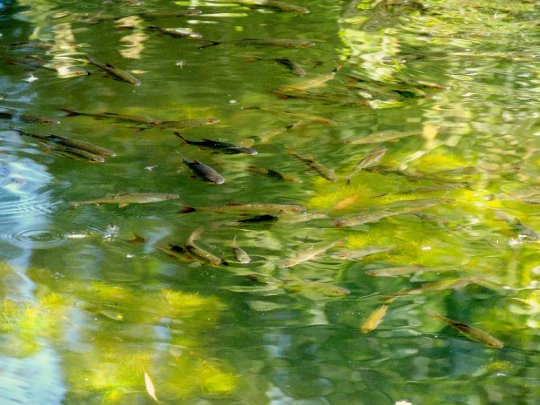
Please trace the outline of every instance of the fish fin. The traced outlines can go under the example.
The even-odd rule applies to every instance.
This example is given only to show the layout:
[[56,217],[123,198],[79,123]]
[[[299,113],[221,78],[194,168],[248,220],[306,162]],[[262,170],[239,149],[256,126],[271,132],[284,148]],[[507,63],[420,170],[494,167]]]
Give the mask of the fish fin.
[[175,135],[183,140],[183,143],[187,144],[188,142],[188,141],[180,132],[176,131],[174,131],[174,133]]
[[68,114],[65,116],[69,117],[81,115],[79,113],[73,110],[65,108],[60,108],[60,111],[66,112]]
[[190,206],[184,205],[182,205],[180,210],[179,213],[190,213],[196,211],[196,208]]
[[351,181],[351,179],[352,178],[348,177],[346,179],[346,184],[349,185],[350,185]]
[[71,207],[76,208],[80,206],[80,203],[75,201],[71,201],[73,202],[69,202],[70,206],[73,206]]
[[128,206],[130,204],[126,203],[120,203],[119,206],[119,208],[124,208]]
[[133,237],[128,240],[129,243],[141,243],[145,242],[145,238],[140,235],[136,233],[133,233]]

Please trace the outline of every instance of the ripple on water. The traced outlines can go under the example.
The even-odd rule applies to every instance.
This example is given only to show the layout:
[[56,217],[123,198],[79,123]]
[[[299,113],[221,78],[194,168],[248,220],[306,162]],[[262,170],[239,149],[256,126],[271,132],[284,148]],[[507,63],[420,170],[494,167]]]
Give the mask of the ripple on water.
[[55,247],[63,243],[66,238],[61,232],[53,229],[42,229],[35,227],[37,228],[19,230],[9,234],[3,234],[2,237],[7,241],[21,248],[44,249]]

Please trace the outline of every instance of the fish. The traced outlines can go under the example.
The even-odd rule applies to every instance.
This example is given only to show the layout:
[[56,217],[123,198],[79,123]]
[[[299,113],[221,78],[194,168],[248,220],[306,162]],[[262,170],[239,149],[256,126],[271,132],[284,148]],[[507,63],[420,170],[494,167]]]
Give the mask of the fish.
[[289,278],[285,280],[281,280],[280,286],[288,292],[299,293],[317,294],[320,295],[336,297],[350,294],[350,290],[345,288],[325,283],[315,281],[311,281],[303,280],[296,278]]
[[201,46],[200,48],[205,48],[226,43],[230,43],[239,46],[267,46],[274,47],[297,48],[305,48],[314,46],[316,44],[312,41],[308,40],[295,39],[275,38],[245,38],[241,39],[235,40],[224,42],[226,41],[211,41],[207,44]]
[[340,251],[333,253],[330,257],[336,259],[353,260],[357,260],[361,259],[366,256],[374,254],[387,252],[393,249],[392,247],[368,247],[352,250],[344,251]]
[[283,173],[274,170],[261,167],[253,166],[248,166],[248,170],[254,173],[265,175],[277,179],[288,182],[295,183],[299,183],[303,181],[300,178]]
[[138,86],[141,84],[140,80],[128,72],[122,69],[115,67],[108,63],[104,63],[98,62],[94,60],[87,55],[86,57],[89,62],[90,63],[95,66],[102,70],[114,78],[118,80],[126,82],[133,85]]
[[305,262],[311,260],[317,256],[324,253],[328,250],[343,242],[341,239],[340,240],[334,241],[330,243],[319,246],[313,246],[303,251],[297,253],[281,262],[281,267],[289,268]]
[[489,347],[500,349],[504,348],[504,343],[498,339],[494,337],[488,333],[480,329],[459,321],[454,320],[441,315],[431,315],[435,319],[441,320],[443,321],[466,337],[473,341],[481,343]]
[[22,135],[34,138],[56,145],[61,145],[69,149],[70,151],[77,150],[100,156],[109,157],[113,157],[117,155],[114,152],[100,146],[76,139],[68,138],[59,135],[51,134],[45,135],[32,133],[18,129],[19,128],[9,127],[13,130]]
[[[19,120],[25,122],[36,123],[48,125],[54,124],[55,125],[60,124],[60,121],[36,116],[28,114],[15,112],[0,111],[0,119]],[[0,107],[5,109],[9,107],[7,107]]]
[[252,155],[257,155],[258,153],[254,148],[241,146],[230,143],[212,140],[205,138],[201,141],[196,141],[190,140],[186,138],[179,132],[175,131],[175,135],[182,139],[187,144],[199,146],[205,148],[217,149],[226,153],[236,154],[241,153]]
[[381,210],[368,210],[359,214],[355,214],[337,219],[334,224],[339,227],[349,227],[378,221],[385,218],[410,213],[429,208],[433,206],[445,203],[453,202],[453,199],[434,198],[432,199],[422,199],[398,201],[398,202],[385,205]]
[[289,152],[289,154],[297,158],[301,161],[305,163],[322,177],[332,182],[336,182],[337,178],[333,169],[329,169],[317,161],[315,159],[313,156],[302,156],[294,152]]
[[343,143],[354,144],[367,144],[387,142],[391,141],[395,141],[402,138],[417,135],[421,135],[423,131],[421,130],[412,130],[410,131],[384,131],[373,133],[366,135],[355,136],[343,139]]
[[254,106],[252,107],[246,107],[245,110],[254,110],[254,109],[272,113],[281,116],[287,116],[300,119],[306,121],[311,121],[319,123],[326,125],[334,125],[335,121],[327,118],[309,114],[303,113],[291,112],[280,110],[278,110],[266,107],[260,107]]
[[57,145],[54,146],[51,146],[51,150],[57,152],[62,155],[69,158],[79,160],[83,160],[88,161],[94,163],[102,163],[106,160],[101,156],[96,155],[83,150]]
[[274,92],[288,94],[292,92],[301,92],[309,90],[326,86],[327,82],[334,79],[336,75],[336,71],[330,73],[321,75],[311,79],[307,79],[299,82],[283,86],[278,88],[274,90]]
[[540,241],[540,236],[535,230],[524,224],[519,219],[512,216],[502,211],[497,211],[496,214],[497,218],[505,221],[515,233],[517,233],[519,238],[534,242]]
[[234,0],[233,3],[243,4],[250,5],[257,5],[275,9],[286,12],[293,12],[303,14],[309,13],[311,11],[305,7],[299,6],[294,4],[279,0]]
[[190,160],[183,157],[183,162],[200,178],[207,182],[218,184],[222,184],[225,182],[225,178],[214,169],[211,167],[200,162],[196,160]]
[[351,172],[346,178],[346,184],[350,184],[352,177],[358,172],[363,169],[373,165],[380,161],[385,154],[388,148],[381,146],[372,150],[355,166]]
[[151,30],[158,31],[158,32],[169,35],[176,38],[182,38],[198,40],[198,39],[202,39],[202,34],[193,31],[189,28],[167,28],[155,26],[147,26]]
[[403,290],[398,293],[399,296],[408,295],[420,294],[425,292],[440,291],[450,289],[459,289],[464,287],[477,281],[477,279],[469,277],[464,278],[460,278],[444,280],[432,282],[425,283],[417,288],[407,290]]
[[87,116],[99,119],[109,119],[122,122],[127,122],[143,126],[138,127],[140,130],[148,128],[165,128],[169,127],[188,128],[206,125],[211,125],[221,121],[216,118],[197,119],[177,120],[160,120],[146,117],[146,116],[123,114],[108,112],[88,113],[90,112],[80,112],[65,108],[61,108],[60,110],[66,112],[68,117],[77,116]]
[[297,76],[302,77],[306,75],[306,71],[296,62],[290,59],[286,58],[275,58],[274,60],[278,63],[288,68],[291,72],[293,74]]
[[390,302],[384,304],[379,307],[370,314],[362,324],[360,327],[360,331],[365,334],[370,332],[377,328],[382,321],[388,309]]
[[229,213],[241,215],[259,213],[257,214],[274,215],[301,213],[305,212],[306,208],[300,205],[264,203],[228,203],[221,206],[199,207],[182,206],[180,213],[188,213],[196,211],[212,211],[220,213]]
[[197,16],[202,14],[201,10],[193,8],[187,8],[189,9],[171,11],[167,11],[159,12],[161,11],[153,12],[142,12],[128,15],[131,16],[138,16],[144,19],[148,19],[171,18],[187,16]]
[[278,217],[273,215],[263,214],[264,215],[259,215],[245,219],[239,220],[236,222],[241,223],[253,223],[270,222],[274,222],[278,220]]
[[201,228],[197,228],[191,234],[186,242],[185,246],[188,252],[192,254],[196,257],[215,266],[223,265],[227,265],[228,263],[220,258],[205,250],[196,245],[194,241],[200,238],[200,235],[202,231]]
[[188,254],[187,250],[181,246],[173,244],[166,246],[155,244],[156,249],[160,250],[169,256],[184,262],[192,262],[192,258]]
[[233,248],[232,246],[234,256],[238,262],[243,264],[247,264],[251,262],[251,259],[249,255],[241,248],[240,248],[236,242],[236,235],[233,239]]
[[117,204],[121,207],[136,203],[139,204],[158,202],[180,198],[177,194],[159,193],[137,193],[133,194],[125,193],[123,194],[117,194],[113,196],[93,199],[89,200],[75,201],[69,202],[74,208],[82,205]]
[[373,269],[366,271],[365,273],[371,276],[394,277],[396,276],[407,275],[414,273],[422,273],[428,271],[440,271],[442,269],[430,268],[423,266],[395,266],[397,267],[392,267]]

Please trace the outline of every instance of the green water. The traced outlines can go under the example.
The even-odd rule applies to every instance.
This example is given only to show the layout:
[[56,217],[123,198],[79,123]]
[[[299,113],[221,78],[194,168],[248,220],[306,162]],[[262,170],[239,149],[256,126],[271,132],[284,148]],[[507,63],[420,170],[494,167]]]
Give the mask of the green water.
[[[88,2],[43,0],[22,1],[3,8],[0,15],[0,111],[12,114],[0,121],[0,300],[0,399],[2,404],[142,404],[154,402],[200,404],[536,404],[540,395],[539,358],[540,296],[539,292],[540,168],[538,5],[534,2],[302,1],[309,14],[231,1],[146,1]],[[200,210],[180,214],[182,206],[219,207],[232,202],[302,205],[307,212],[282,216],[271,222],[240,222],[253,216]],[[54,144],[17,133],[10,126],[33,134],[54,134],[96,144],[116,152],[101,164],[61,155]],[[62,108],[83,112],[141,115],[159,120],[220,119],[217,124],[188,128],[136,128],[137,124],[86,116],[67,117]],[[217,267],[196,259],[188,263],[165,254],[159,247],[184,244],[198,227],[203,232],[196,244],[228,262]],[[175,193],[179,199],[123,207],[113,204],[72,206],[68,203],[123,193]],[[174,129],[190,140],[212,139],[256,148],[258,155],[226,154],[181,142]],[[434,205],[348,227],[341,222],[368,210],[391,212],[426,199],[438,199]],[[202,181],[182,162],[182,157],[199,160],[217,170],[227,180],[220,185]],[[85,55],[129,71],[142,82],[138,87],[115,79],[87,62]],[[504,348],[490,347],[488,340],[462,334],[434,316],[439,315],[473,326],[502,342]],[[313,41],[311,48],[260,46],[235,42],[247,38],[282,38]],[[333,253],[376,246],[387,250],[353,262],[332,257]],[[147,19],[136,13],[189,9],[200,9],[200,15]],[[344,181],[368,153],[380,146],[388,148],[381,159]],[[329,181],[289,152],[313,159],[336,173],[337,182]],[[204,39],[173,38],[148,27],[190,28]],[[329,249],[290,268],[286,260],[315,246]],[[295,183],[251,171],[250,166],[265,167],[296,178]],[[248,265],[234,260],[233,239],[252,257]],[[389,267],[412,268],[406,275],[390,277],[372,275]],[[274,59],[289,58],[307,71],[302,78]],[[55,126],[26,121],[22,113],[61,121]],[[375,310],[387,310],[380,324],[367,324]],[[396,131],[391,141],[371,137],[384,131]]]

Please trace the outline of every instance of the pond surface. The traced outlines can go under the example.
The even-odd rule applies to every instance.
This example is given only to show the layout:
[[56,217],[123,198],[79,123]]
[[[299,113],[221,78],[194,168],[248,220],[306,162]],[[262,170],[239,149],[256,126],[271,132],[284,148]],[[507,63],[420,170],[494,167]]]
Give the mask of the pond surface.
[[492,1],[300,1],[294,5],[270,0],[194,1],[21,1],[4,5],[0,15],[0,240],[1,251],[0,394],[1,404],[143,404],[147,403],[228,404],[536,404],[540,395],[540,292],[540,208],[540,71],[537,3]]

